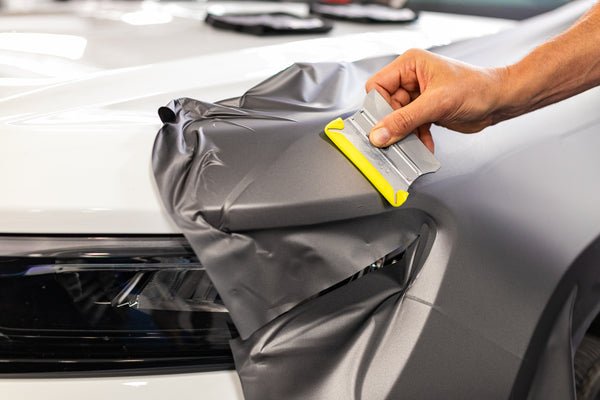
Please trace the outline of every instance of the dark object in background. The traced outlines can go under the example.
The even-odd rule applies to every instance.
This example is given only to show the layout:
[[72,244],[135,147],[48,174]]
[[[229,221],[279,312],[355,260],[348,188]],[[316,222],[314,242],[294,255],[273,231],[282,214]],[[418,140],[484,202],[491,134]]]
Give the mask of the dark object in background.
[[416,10],[474,15],[521,20],[549,11],[569,2],[573,0],[537,0],[508,2],[505,0],[480,0],[476,1],[452,0],[407,0],[406,7]]
[[412,22],[418,19],[418,13],[408,8],[395,8],[377,4],[356,3],[340,4],[332,4],[320,2],[311,4],[311,13],[317,14],[327,18],[351,21],[365,23],[407,23]]
[[310,33],[324,33],[329,32],[334,25],[316,16],[303,17],[287,13],[277,12],[273,13],[239,14],[225,14],[223,15],[207,14],[205,22],[219,29],[227,29],[257,35],[297,34]]

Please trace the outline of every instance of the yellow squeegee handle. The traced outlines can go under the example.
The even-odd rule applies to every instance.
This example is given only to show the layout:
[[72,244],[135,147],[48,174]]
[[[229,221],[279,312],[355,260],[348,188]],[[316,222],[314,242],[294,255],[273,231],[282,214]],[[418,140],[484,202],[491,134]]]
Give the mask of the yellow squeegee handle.
[[404,203],[408,196],[407,192],[400,190],[395,194],[391,185],[357,148],[342,134],[333,130],[340,130],[344,129],[344,122],[340,117],[328,123],[324,130],[326,134],[339,149],[362,173],[383,196],[392,206],[397,207]]

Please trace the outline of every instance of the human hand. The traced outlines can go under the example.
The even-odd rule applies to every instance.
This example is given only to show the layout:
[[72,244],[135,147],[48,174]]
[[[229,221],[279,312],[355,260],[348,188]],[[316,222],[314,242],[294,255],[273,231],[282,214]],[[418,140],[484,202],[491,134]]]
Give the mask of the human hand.
[[432,123],[465,133],[474,133],[503,119],[495,113],[501,103],[504,76],[508,71],[504,68],[483,68],[470,65],[422,50],[414,49],[404,53],[370,78],[366,84],[366,92],[375,89],[388,101],[395,111],[376,124],[369,136],[371,143],[378,147],[389,146],[414,131],[423,143],[433,152],[434,144],[430,130]]

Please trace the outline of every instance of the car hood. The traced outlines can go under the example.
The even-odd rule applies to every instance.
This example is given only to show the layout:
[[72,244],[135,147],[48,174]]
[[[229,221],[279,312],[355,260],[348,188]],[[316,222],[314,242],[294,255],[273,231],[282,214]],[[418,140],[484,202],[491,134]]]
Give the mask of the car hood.
[[514,25],[512,21],[423,12],[418,22],[408,25],[373,25],[338,23],[330,34],[259,37],[214,29],[203,22],[207,10],[257,11],[282,10],[304,15],[308,11],[303,4],[230,3],[78,2],[54,5],[52,9],[18,10],[0,15],[0,68],[3,72],[0,82],[0,146],[2,150],[0,184],[3,194],[0,198],[0,233],[176,233],[180,231],[162,208],[151,172],[150,160],[153,141],[161,123],[155,111],[173,98],[188,97],[212,101],[238,96],[254,85],[295,62],[350,61],[378,55],[399,53],[411,47],[429,47],[498,31]]

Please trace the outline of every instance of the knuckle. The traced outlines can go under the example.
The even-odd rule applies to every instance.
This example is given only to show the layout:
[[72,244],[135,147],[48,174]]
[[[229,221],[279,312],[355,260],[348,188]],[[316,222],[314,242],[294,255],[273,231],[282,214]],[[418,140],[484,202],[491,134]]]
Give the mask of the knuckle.
[[414,118],[408,113],[400,111],[401,112],[396,112],[392,114],[392,119],[391,121],[393,125],[393,131],[395,134],[395,136],[402,136],[407,134],[413,129],[414,125]]
[[428,53],[427,51],[422,49],[416,48],[411,48],[403,53],[400,57],[408,59],[417,60],[422,58],[426,56]]
[[412,48],[407,50],[402,54],[408,56],[413,56],[421,54],[422,50],[420,49],[414,48]]

